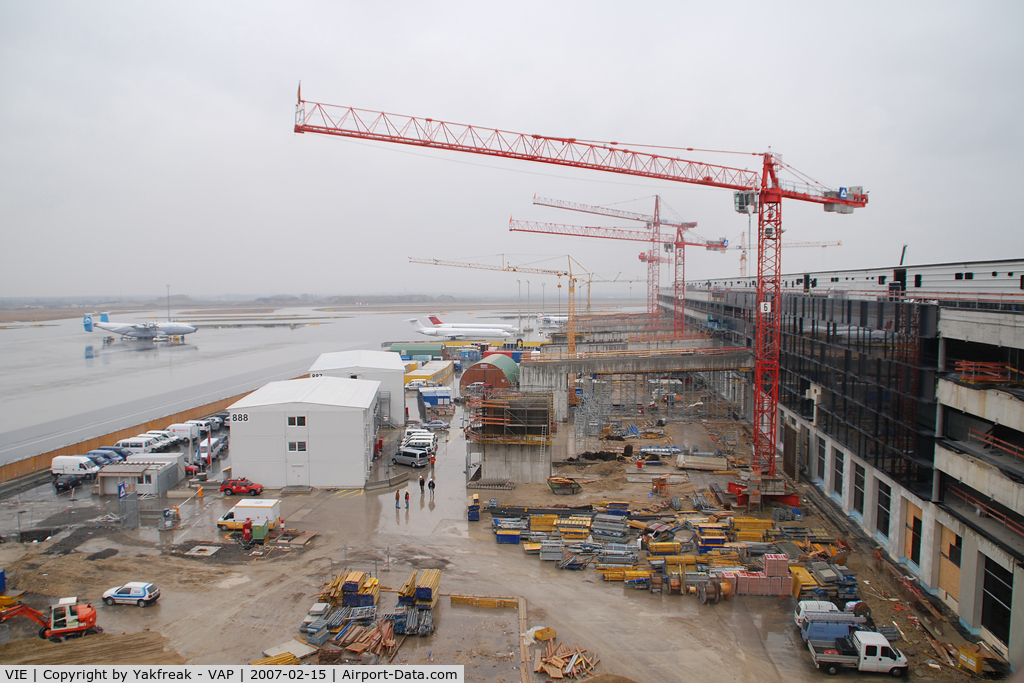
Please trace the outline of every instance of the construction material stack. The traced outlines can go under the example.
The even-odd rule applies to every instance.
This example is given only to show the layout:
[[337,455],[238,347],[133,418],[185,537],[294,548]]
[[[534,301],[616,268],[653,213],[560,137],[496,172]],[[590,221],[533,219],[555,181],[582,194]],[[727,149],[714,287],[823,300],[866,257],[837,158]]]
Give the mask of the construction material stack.
[[408,606],[415,605],[415,593],[418,576],[418,570],[413,570],[410,576],[401,586],[398,593],[398,606]]
[[613,543],[625,543],[628,538],[628,531],[627,520],[625,516],[608,514],[597,514],[594,518],[591,527],[591,532],[592,538],[596,541],[603,541]]
[[479,521],[480,517],[480,507],[479,494],[473,494],[469,505],[468,506],[468,521]]
[[592,521],[592,517],[585,515],[574,515],[567,518],[559,518],[556,523],[558,531],[564,541],[584,541],[588,538]]
[[[440,569],[426,569],[418,578],[415,571],[400,591],[399,599],[400,603],[394,617],[394,632],[398,634],[428,636],[434,632],[434,619],[433,610],[439,598]],[[409,602],[410,583],[415,584],[411,589],[412,604]]]

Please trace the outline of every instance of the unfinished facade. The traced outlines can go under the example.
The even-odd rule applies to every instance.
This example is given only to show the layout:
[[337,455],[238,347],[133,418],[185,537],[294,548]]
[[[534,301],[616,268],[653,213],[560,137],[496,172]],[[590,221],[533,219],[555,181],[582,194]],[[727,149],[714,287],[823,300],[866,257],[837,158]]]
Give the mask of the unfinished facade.
[[554,413],[551,394],[534,394],[511,392],[492,392],[468,398],[466,403],[467,425],[465,432],[467,444],[467,471],[469,480],[510,480],[517,483],[544,483],[551,474],[551,449]]
[[[1012,662],[1024,660],[1024,377],[1019,372],[1024,344],[1024,259],[854,271],[822,272],[783,276],[778,445],[786,473],[810,480],[926,589],[955,611],[963,627],[984,639]],[[707,326],[714,320],[716,331],[738,345],[752,340],[755,303],[754,280],[712,280],[686,288],[688,323]]]

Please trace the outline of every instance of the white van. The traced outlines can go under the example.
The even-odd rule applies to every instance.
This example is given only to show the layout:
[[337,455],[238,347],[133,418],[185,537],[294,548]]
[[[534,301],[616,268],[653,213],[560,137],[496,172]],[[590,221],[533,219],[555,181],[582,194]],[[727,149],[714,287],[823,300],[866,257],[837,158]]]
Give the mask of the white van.
[[798,628],[803,628],[804,624],[813,616],[819,618],[828,613],[839,612],[839,608],[833,602],[825,601],[806,600],[798,602],[797,606],[794,612],[794,619]]
[[94,476],[99,472],[100,468],[92,459],[82,455],[76,455],[72,456],[58,456],[54,457],[51,463],[51,472],[54,476],[69,475]]
[[135,454],[153,452],[156,440],[152,437],[144,437],[138,436],[127,439],[123,439],[114,445],[119,448],[124,448],[129,450]]
[[152,434],[147,432],[137,435],[136,438],[140,439],[144,439],[148,438],[153,440],[151,446],[151,450],[156,451],[162,450],[166,448],[170,448],[173,442],[168,436],[161,434]]
[[436,452],[437,444],[437,438],[433,435],[428,436],[422,435],[414,435],[405,439],[402,443],[402,447],[429,451],[431,453]]
[[185,438],[174,433],[168,430],[149,430],[146,434],[161,438],[167,438],[169,445],[174,445],[185,440]]
[[200,436],[200,430],[198,425],[190,423],[176,423],[168,426],[167,430],[186,441],[191,442],[198,440]]
[[210,460],[217,459],[222,451],[226,446],[226,440],[218,437],[215,438],[202,440],[199,444],[198,457],[202,460],[207,460],[207,454],[210,453]]
[[201,434],[205,434],[210,432],[212,428],[212,425],[210,421],[204,419],[202,420],[189,420],[185,422],[189,424],[194,424],[198,426]]

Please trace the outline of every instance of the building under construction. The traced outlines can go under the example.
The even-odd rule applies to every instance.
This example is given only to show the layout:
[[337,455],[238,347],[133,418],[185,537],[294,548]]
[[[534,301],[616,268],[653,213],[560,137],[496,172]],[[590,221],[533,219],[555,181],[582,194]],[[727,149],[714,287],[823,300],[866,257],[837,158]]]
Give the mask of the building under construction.
[[[807,480],[845,512],[856,526],[957,614],[963,627],[984,639],[1010,661],[1024,660],[1024,373],[1024,259],[810,273],[782,276],[779,412],[775,441],[787,474]],[[735,346],[750,344],[754,336],[755,280],[731,278],[690,284],[684,294],[688,325],[702,326]],[[674,292],[662,290],[662,305],[672,310]]]
[[468,397],[466,403],[467,474],[470,481],[509,480],[518,483],[544,483],[551,475],[551,447],[554,428],[552,397],[550,393],[497,392]]

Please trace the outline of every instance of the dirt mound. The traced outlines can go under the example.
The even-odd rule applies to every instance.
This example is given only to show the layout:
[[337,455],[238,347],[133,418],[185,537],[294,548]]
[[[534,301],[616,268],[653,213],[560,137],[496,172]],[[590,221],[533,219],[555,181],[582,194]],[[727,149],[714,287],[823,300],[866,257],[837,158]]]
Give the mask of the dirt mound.
[[75,663],[80,664],[184,664],[185,660],[180,654],[171,648],[168,640],[159,633],[147,631],[125,635],[98,634],[62,643],[54,643],[40,639],[26,639],[14,641],[0,646],[0,665],[46,665]]
[[626,477],[622,476],[604,478],[597,481],[585,483],[585,491],[592,492],[614,490],[619,491],[628,483]]
[[588,678],[588,683],[638,683],[632,679],[629,679],[625,677],[612,674],[602,674],[589,679]]

